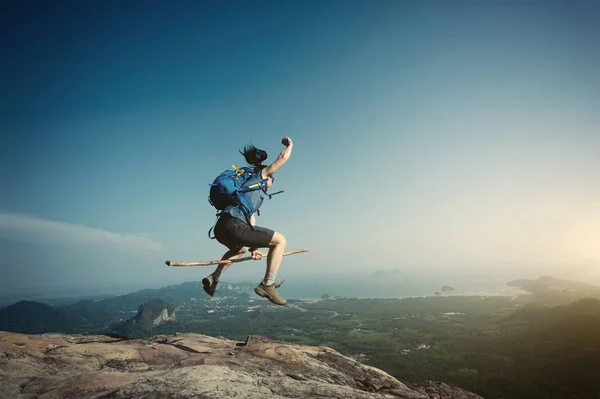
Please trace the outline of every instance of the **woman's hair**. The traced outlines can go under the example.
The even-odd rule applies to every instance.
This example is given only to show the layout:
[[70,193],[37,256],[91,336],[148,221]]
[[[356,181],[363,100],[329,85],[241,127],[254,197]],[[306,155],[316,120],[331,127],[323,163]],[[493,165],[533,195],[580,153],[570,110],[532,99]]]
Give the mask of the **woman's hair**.
[[257,169],[261,169],[267,166],[261,163],[266,160],[268,155],[266,151],[257,148],[253,145],[246,145],[243,151],[239,151],[244,157],[248,165],[255,167]]

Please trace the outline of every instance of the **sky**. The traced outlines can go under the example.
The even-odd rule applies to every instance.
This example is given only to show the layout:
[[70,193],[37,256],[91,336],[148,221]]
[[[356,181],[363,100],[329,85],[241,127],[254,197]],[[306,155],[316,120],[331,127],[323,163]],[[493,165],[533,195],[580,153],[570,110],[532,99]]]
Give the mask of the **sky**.
[[[285,192],[264,203],[256,223],[285,234],[289,250],[307,248],[310,252],[285,258],[278,278],[396,272],[408,279],[443,277],[451,281],[477,277],[508,280],[546,275],[600,283],[600,60],[598,8],[593,2],[369,1],[93,1],[8,1],[0,6],[0,290],[5,294],[92,292],[161,286],[199,280],[213,269],[166,267],[164,260],[203,261],[219,259],[225,248],[207,236],[217,214],[207,201],[209,185],[221,171],[245,163],[238,151],[249,143],[267,151],[272,162],[283,148],[281,138],[290,136],[294,143],[292,157],[277,174],[274,188]],[[263,278],[264,262],[248,262],[232,266],[224,277],[231,281]]]

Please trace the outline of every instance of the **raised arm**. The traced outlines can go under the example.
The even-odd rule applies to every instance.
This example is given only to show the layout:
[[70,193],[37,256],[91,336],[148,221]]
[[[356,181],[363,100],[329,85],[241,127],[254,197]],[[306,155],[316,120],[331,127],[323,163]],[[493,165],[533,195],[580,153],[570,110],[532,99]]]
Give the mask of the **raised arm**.
[[279,168],[285,164],[290,157],[292,152],[293,142],[289,137],[282,138],[282,144],[287,147],[282,151],[274,162],[261,170],[263,179],[265,179],[269,176],[273,175]]

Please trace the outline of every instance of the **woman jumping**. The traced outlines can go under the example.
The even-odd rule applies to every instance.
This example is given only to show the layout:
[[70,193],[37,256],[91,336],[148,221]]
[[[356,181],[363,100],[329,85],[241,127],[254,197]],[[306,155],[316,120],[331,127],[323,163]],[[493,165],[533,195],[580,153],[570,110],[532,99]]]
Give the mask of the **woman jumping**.
[[[248,223],[241,209],[236,205],[230,205],[222,211],[214,228],[215,238],[229,249],[221,259],[226,260],[232,260],[240,258],[246,251],[251,251],[253,259],[260,260],[264,256],[257,248],[268,248],[266,272],[263,280],[254,290],[256,294],[267,299],[277,305],[286,305],[287,301],[281,297],[277,290],[278,286],[274,283],[276,275],[281,264],[286,244],[286,238],[280,233],[264,227],[256,226],[255,214],[252,214]],[[287,162],[292,152],[293,142],[288,136],[281,140],[285,148],[274,162],[267,166],[262,164],[267,158],[267,153],[251,145],[245,147],[242,153],[246,161],[254,170],[252,175],[245,184],[250,186],[257,183],[263,185],[263,189],[246,192],[246,194],[252,203],[254,211],[258,211],[274,180],[272,175]],[[202,280],[204,291],[211,296],[214,295],[220,276],[232,263],[219,265],[214,272]]]

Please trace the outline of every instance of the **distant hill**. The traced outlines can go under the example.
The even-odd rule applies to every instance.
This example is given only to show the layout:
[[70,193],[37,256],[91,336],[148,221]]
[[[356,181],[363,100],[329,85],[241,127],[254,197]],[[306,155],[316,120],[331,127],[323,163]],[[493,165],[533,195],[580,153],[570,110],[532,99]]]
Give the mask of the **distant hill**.
[[568,313],[575,314],[584,314],[591,315],[596,317],[600,317],[600,300],[596,298],[585,298],[578,301],[572,303],[565,307],[565,309]]
[[549,276],[543,276],[536,279],[517,279],[507,283],[508,286],[519,287],[528,290],[532,290],[544,288],[547,289],[551,289],[559,291],[588,291],[594,293],[600,293],[600,287],[592,284],[556,278]]
[[[200,282],[195,281],[174,285],[166,286],[159,289],[146,289],[122,295],[105,298],[89,299],[83,299],[65,306],[55,307],[38,302],[28,301],[18,302],[0,310],[0,330],[11,331],[32,334],[53,331],[58,331],[68,333],[98,333],[107,331],[111,325],[130,318],[133,313],[139,312],[140,304],[146,304],[154,299],[158,299],[169,304],[181,304],[189,301],[193,298],[197,301],[206,301],[210,299],[203,290]],[[235,284],[222,282],[219,288],[219,296],[245,296],[256,284],[242,283]]]
[[[21,301],[0,310],[0,329],[25,333],[35,333],[53,331],[84,334],[107,332],[111,325],[127,320],[139,312],[139,306],[156,298],[170,304],[180,305],[192,301],[198,304],[212,299],[203,292],[201,282],[194,281],[163,287],[159,289],[146,289],[127,294],[105,298],[84,299],[65,306],[53,307],[39,302]],[[531,293],[527,296],[518,299],[523,303],[538,303],[562,305],[586,298],[600,298],[600,288],[589,284],[568,281],[546,276],[533,280],[522,279],[509,282],[508,286],[518,286]],[[252,290],[255,284],[248,282],[234,284],[234,283],[221,282],[217,292],[218,297],[230,296],[237,297],[254,297]],[[441,291],[436,292],[436,297],[451,292],[453,287],[443,286]],[[323,296],[322,291],[319,297]]]
[[137,309],[140,304],[145,303],[155,298],[158,298],[164,301],[174,303],[180,303],[190,299],[192,297],[200,297],[207,294],[202,291],[202,286],[200,282],[186,282],[181,284],[166,286],[159,289],[146,289],[126,294],[100,300],[81,300],[75,303],[65,307],[63,309],[76,312],[93,312],[100,310],[111,312],[126,310]]
[[138,313],[133,317],[121,324],[113,327],[113,331],[120,335],[134,338],[141,337],[146,337],[150,334],[159,332],[155,329],[165,323],[175,321],[175,306],[158,298],[153,299],[139,306]]
[[72,332],[69,326],[78,325],[81,321],[78,317],[61,310],[42,303],[31,301],[21,301],[0,310],[0,330],[27,333],[35,334],[53,332]]
[[[85,314],[89,317],[106,317],[102,314],[121,312],[123,311],[128,312],[136,309],[142,304],[157,298],[169,303],[180,304],[189,301],[192,297],[201,300],[210,299],[203,290],[201,282],[194,281],[179,284],[166,286],[159,289],[146,289],[126,294],[100,300],[81,300],[68,306],[62,307],[65,311]],[[234,284],[221,281],[218,291],[220,295],[238,295],[253,289],[256,284],[244,283]]]
[[533,300],[537,302],[560,304],[564,304],[585,298],[600,298],[600,287],[590,284],[560,279],[549,276],[543,276],[534,280],[524,279],[519,279],[508,282],[507,285],[513,287],[518,287],[530,293]]

